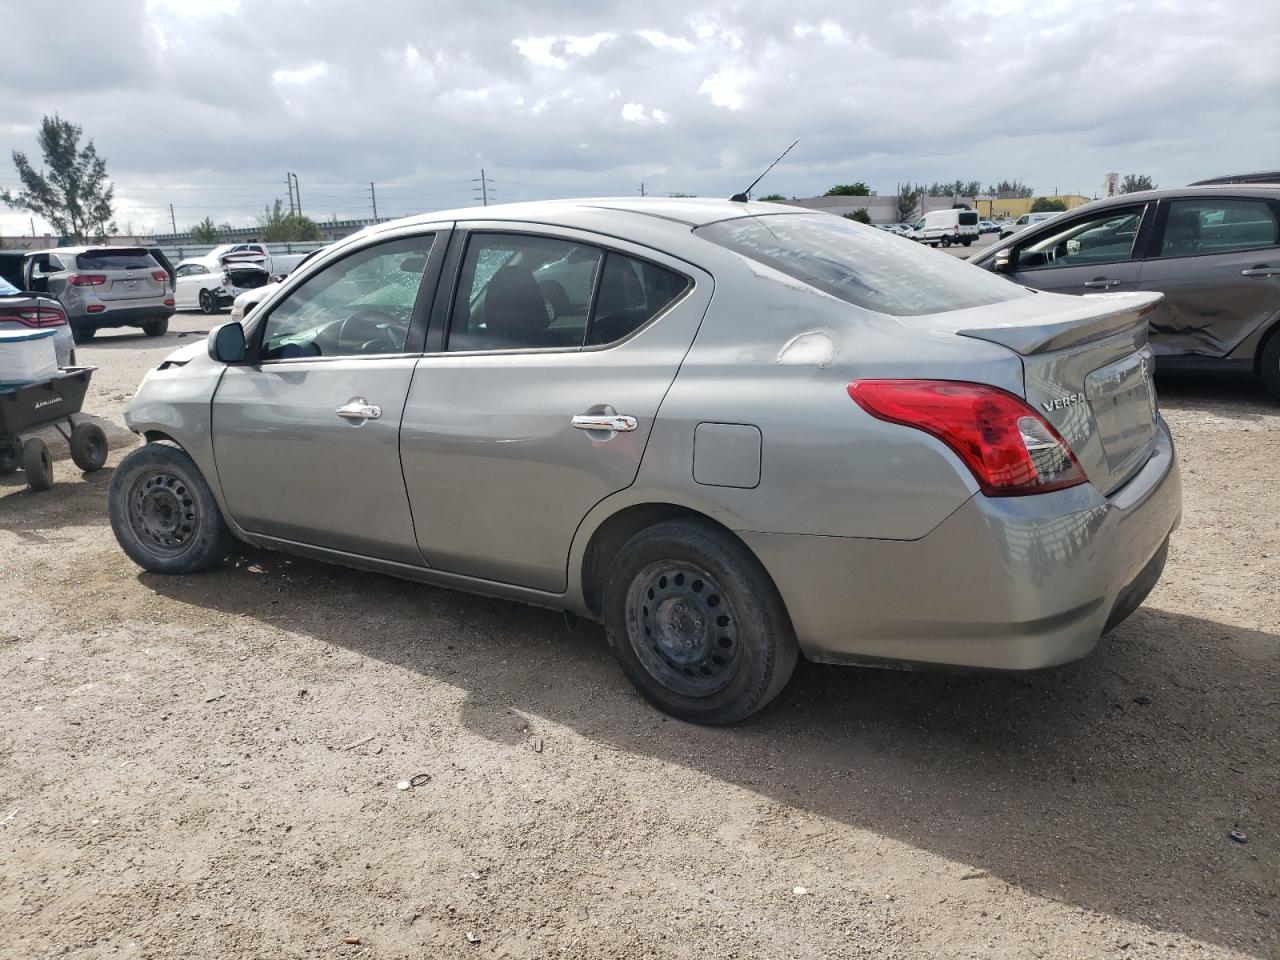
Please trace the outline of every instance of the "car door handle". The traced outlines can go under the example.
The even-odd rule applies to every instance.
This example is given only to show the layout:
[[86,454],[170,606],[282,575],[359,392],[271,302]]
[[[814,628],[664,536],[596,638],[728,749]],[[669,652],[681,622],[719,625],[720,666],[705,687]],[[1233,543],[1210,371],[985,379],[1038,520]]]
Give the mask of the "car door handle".
[[1118,279],[1109,279],[1101,277],[1083,283],[1083,286],[1090,288],[1098,288],[1109,289],[1110,287],[1117,286],[1122,284],[1122,280]]
[[1250,268],[1246,268],[1241,271],[1241,276],[1248,277],[1271,277],[1280,274],[1280,267],[1271,267],[1264,264],[1260,264]]
[[618,432],[634,432],[637,428],[638,422],[635,417],[626,415],[575,415],[570,422],[575,429]]
[[381,407],[370,403],[364,397],[356,397],[336,409],[336,415],[340,418],[350,421],[357,421],[361,423],[368,420],[381,418],[382,413]]

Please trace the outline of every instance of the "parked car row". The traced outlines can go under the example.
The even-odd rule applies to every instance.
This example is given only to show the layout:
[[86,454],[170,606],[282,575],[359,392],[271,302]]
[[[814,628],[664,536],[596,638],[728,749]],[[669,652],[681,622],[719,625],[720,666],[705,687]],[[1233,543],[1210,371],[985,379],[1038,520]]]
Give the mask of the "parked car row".
[[90,340],[101,328],[140,327],[148,337],[162,336],[175,309],[173,270],[165,255],[157,247],[115,246],[74,246],[34,251],[0,251],[0,264],[9,283],[27,294],[46,295],[59,303],[76,342]]
[[242,293],[265,287],[279,280],[307,258],[310,254],[272,255],[265,245],[257,243],[223,244],[205,255],[181,261],[176,269],[175,293],[176,307],[180,310],[199,310],[206,314],[216,313],[232,305]]

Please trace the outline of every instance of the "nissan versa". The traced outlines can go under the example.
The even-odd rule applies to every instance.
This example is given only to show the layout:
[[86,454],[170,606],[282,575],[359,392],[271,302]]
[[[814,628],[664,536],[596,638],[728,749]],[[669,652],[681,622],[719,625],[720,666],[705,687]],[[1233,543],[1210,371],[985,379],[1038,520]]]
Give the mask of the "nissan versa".
[[474,208],[381,224],[335,245],[305,265],[238,323],[223,325],[147,373],[125,418],[149,443],[126,456],[110,482],[110,520],[123,550],[146,570],[184,575],[220,563],[237,540],[384,573],[559,608],[601,620],[623,673],[657,707],[696,723],[731,723],[755,713],[783,689],[799,656],[830,663],[924,664],[1027,671],[1077,659],[1142,602],[1160,575],[1182,500],[1174,447],[1153,395],[1147,327],[1161,294],[1115,293],[1086,298],[1034,291],[882,231],[825,214],[733,201],[599,199]]

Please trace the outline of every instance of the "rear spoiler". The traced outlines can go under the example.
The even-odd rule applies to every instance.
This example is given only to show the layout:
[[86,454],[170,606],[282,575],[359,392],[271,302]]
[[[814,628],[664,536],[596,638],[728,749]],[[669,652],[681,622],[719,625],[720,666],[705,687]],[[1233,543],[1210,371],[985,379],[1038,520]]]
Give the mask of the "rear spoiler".
[[1161,305],[1165,295],[1155,292],[1086,294],[1078,298],[1079,303],[1047,316],[990,327],[960,329],[955,332],[959,335],[995,343],[1024,356],[1052,351],[1106,338],[1127,331],[1139,323],[1146,324],[1149,316]]
[[255,251],[241,251],[224,254],[219,258],[219,262],[225,266],[245,264],[257,266],[261,266],[266,260],[266,255]]

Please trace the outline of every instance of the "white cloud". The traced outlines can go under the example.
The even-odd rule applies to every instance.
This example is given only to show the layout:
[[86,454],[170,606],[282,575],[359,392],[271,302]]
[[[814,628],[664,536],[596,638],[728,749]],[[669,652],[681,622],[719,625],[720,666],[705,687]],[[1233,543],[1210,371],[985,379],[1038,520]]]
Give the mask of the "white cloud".
[[698,94],[707,94],[713,105],[735,111],[743,109],[746,102],[743,88],[751,78],[751,73],[743,68],[727,65],[721,67],[716,73],[704,79],[698,90]]
[[663,124],[667,123],[668,118],[665,112],[655,107],[647,115],[644,107],[641,103],[629,102],[622,107],[620,115],[624,121],[642,124]]
[[328,65],[322,61],[316,61],[304,67],[296,69],[279,69],[272,72],[271,77],[274,82],[284,84],[304,85],[323,77],[328,73]]
[[636,32],[637,35],[659,49],[671,50],[682,53],[690,53],[696,48],[686,37],[671,36],[661,31],[652,29],[643,29]]

